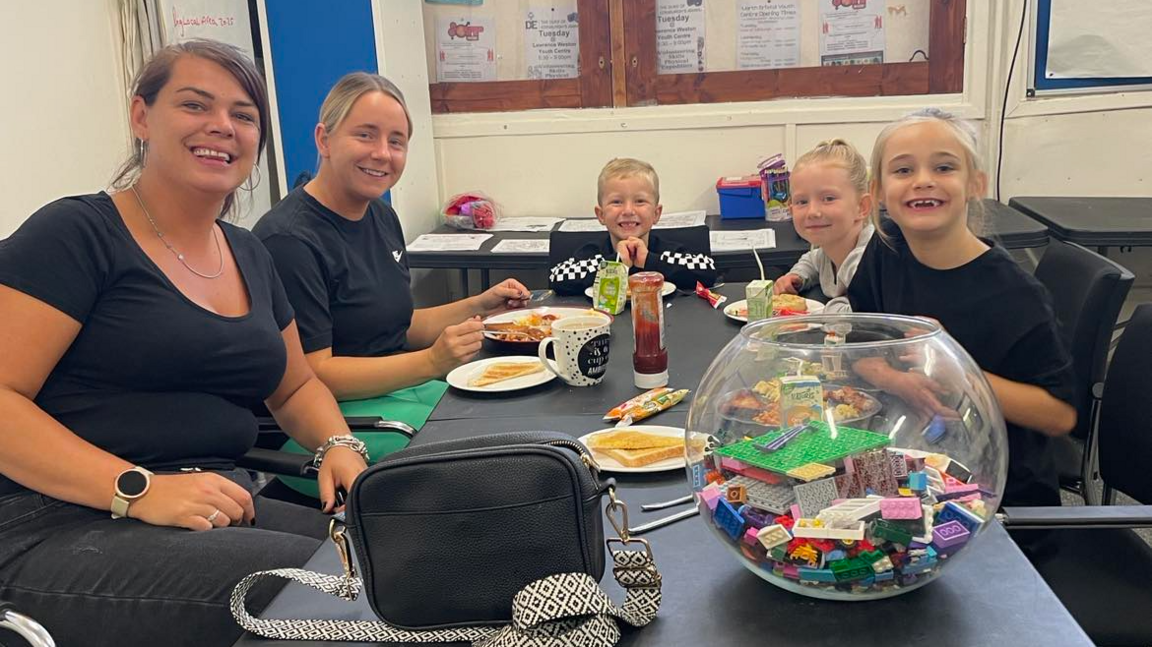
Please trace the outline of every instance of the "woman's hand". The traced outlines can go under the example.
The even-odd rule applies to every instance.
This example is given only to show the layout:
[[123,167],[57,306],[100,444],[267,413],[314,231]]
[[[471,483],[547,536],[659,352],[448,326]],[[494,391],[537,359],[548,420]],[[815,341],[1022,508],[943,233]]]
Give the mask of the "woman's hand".
[[526,307],[531,292],[517,280],[509,278],[480,294],[475,297],[479,314],[485,317],[505,310]]
[[255,518],[252,496],[245,488],[218,474],[210,472],[198,472],[185,474],[152,476],[148,493],[130,504],[128,516],[153,525],[179,527],[195,530],[205,530],[232,525],[251,525]]
[[798,294],[799,287],[803,284],[803,280],[799,275],[792,273],[788,273],[779,277],[773,284],[773,294]]
[[357,476],[367,468],[366,463],[358,452],[346,447],[338,445],[330,448],[324,457],[318,477],[318,484],[322,511],[326,513],[338,512],[344,509],[343,504],[337,507],[335,493],[339,490],[349,492]]
[[471,360],[481,349],[483,342],[483,325],[478,317],[473,317],[459,324],[447,326],[428,350],[433,372],[439,376],[445,375],[455,368]]

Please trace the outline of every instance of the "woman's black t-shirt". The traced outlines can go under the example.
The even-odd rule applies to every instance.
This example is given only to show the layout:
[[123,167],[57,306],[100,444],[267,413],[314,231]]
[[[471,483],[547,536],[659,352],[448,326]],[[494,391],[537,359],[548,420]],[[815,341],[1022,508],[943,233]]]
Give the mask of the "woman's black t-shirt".
[[[258,429],[251,409],[276,390],[286,369],[286,352],[281,333],[294,317],[269,255],[250,232],[224,222],[219,223],[245,283],[250,301],[250,313],[237,317],[222,316],[206,310],[183,295],[135,242],[108,193],[59,199],[36,212],[9,238],[0,242],[0,282],[59,310],[83,325],[76,338],[48,376],[35,399],[37,405],[79,437],[130,462],[155,470],[188,467],[227,468],[253,445]],[[24,489],[0,475],[0,496]]]
[[[894,221],[884,221],[882,230],[890,241],[889,245],[877,234],[869,243],[847,292],[853,312],[871,312],[932,317],[939,321],[947,332],[961,344],[983,370],[1009,380],[1038,386],[1071,405],[1075,396],[1075,381],[1071,359],[1057,328],[1049,296],[1043,285],[1024,271],[1004,250],[987,239],[991,249],[963,266],[941,271],[923,265],[915,258]],[[1002,505],[1060,505],[1058,477],[1050,437],[1009,422],[1007,428],[1009,447],[1009,474]]]
[[333,356],[376,357],[392,354],[404,350],[413,313],[413,302],[403,232],[396,212],[382,200],[374,200],[359,221],[348,220],[322,204],[299,186],[264,215],[252,230],[271,253],[295,311],[302,344],[306,354],[331,347]]

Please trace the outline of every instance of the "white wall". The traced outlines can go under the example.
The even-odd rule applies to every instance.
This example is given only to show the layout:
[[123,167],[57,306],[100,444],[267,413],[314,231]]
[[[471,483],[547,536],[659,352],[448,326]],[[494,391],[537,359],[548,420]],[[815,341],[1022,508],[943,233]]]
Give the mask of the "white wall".
[[0,213],[0,238],[6,237],[39,207],[62,196],[93,192],[104,188],[129,147],[123,86],[118,73],[118,48],[113,38],[116,15],[114,0],[39,0],[0,2],[0,23],[5,26],[5,35],[0,41],[0,85],[6,95],[0,106],[5,154],[0,157],[0,194],[5,195],[5,208]]

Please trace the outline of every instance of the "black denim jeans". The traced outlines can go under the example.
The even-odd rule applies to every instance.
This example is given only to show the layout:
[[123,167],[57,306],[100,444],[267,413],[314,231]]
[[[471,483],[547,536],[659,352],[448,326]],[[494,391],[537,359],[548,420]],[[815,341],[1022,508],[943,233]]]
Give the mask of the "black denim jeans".
[[[30,491],[0,499],[0,599],[14,604],[22,612],[43,624],[61,647],[136,646],[231,646],[241,633],[227,606],[231,589],[243,576],[264,569],[302,566],[317,549],[326,535],[328,519],[320,511],[256,496],[256,527],[231,527],[199,532],[150,525],[134,519],[111,520],[109,513],[48,498]],[[274,584],[252,591],[249,609],[262,609],[282,586]],[[244,482],[245,476],[232,474],[233,479]]]

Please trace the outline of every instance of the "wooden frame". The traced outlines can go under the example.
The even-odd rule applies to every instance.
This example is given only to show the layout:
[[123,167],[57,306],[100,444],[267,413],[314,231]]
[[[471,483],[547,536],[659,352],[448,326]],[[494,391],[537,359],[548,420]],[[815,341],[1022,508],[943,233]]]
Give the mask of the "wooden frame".
[[857,97],[957,93],[963,91],[966,14],[966,0],[931,0],[929,22],[929,59],[925,61],[859,65],[714,72],[663,75],[657,74],[656,28],[656,0],[577,0],[580,25],[580,77],[572,79],[499,81],[476,83],[436,83],[429,85],[433,114],[469,112],[512,111],[539,108],[586,108],[752,101],[791,97],[832,96]]
[[609,0],[576,0],[579,17],[580,68],[578,77],[570,79],[499,81],[471,83],[430,83],[431,110],[433,114],[524,110],[538,108],[579,108],[612,106],[611,33],[609,15]]
[[662,75],[657,74],[655,38],[656,0],[626,0],[625,50],[638,63],[627,68],[628,105],[681,104],[764,100],[789,97],[825,96],[847,96],[851,97],[957,93],[962,91],[964,55],[966,0],[932,0],[929,21],[929,50],[931,58],[926,62],[714,72]]

